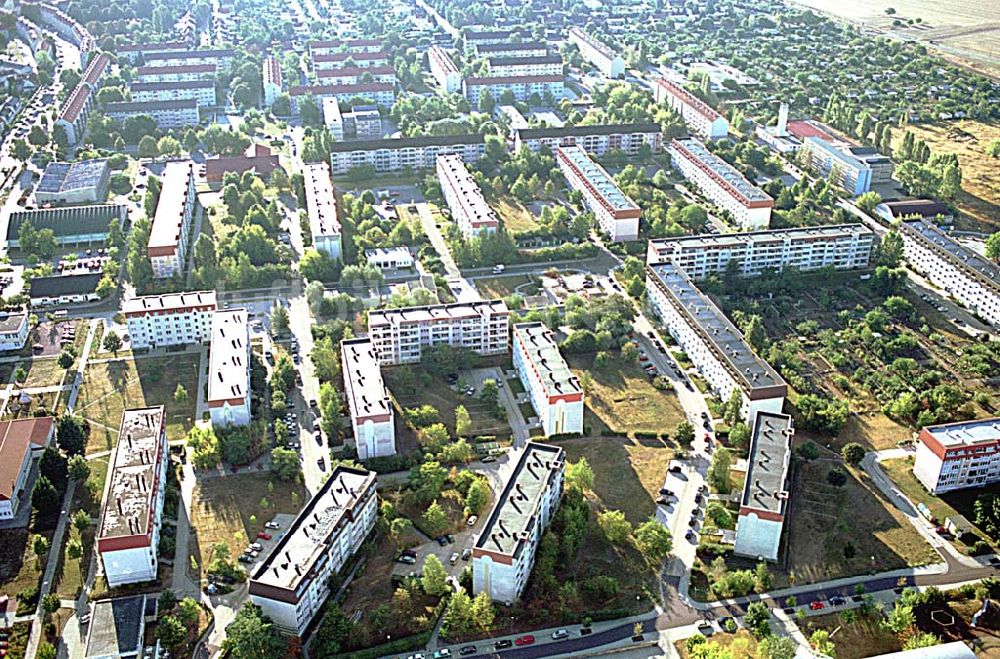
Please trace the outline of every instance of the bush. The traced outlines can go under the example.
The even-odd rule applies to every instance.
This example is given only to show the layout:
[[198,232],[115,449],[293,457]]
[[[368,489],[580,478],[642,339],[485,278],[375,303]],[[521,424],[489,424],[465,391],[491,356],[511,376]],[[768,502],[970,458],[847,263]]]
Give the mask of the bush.
[[803,444],[798,448],[798,452],[801,457],[807,460],[813,460],[819,457],[819,448],[812,442],[810,441]]

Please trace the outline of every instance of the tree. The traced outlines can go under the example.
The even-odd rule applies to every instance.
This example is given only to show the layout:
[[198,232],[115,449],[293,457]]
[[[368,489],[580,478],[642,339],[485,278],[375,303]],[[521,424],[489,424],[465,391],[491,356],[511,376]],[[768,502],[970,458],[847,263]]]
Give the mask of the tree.
[[749,444],[751,433],[749,426],[741,421],[732,426],[729,433],[729,443],[739,448],[744,448]]
[[421,586],[425,593],[433,597],[437,597],[443,595],[448,589],[447,578],[447,574],[440,560],[435,554],[429,554],[425,559],[422,571],[421,582]]
[[10,152],[12,156],[18,160],[25,161],[31,157],[32,151],[27,142],[23,139],[17,138],[11,144]]
[[743,401],[741,391],[737,387],[731,394],[724,407],[723,414],[723,418],[727,425],[732,426],[741,420],[741,416]]
[[835,648],[834,643],[830,640],[830,636],[828,631],[822,629],[818,629],[810,636],[809,640],[811,645],[815,651],[821,654],[832,657],[836,657]]
[[435,499],[428,507],[422,515],[422,521],[429,535],[435,536],[444,531],[448,526],[448,521],[447,516],[440,504]]
[[32,550],[37,559],[41,559],[47,555],[50,549],[50,542],[45,536],[36,534],[32,538]]
[[58,611],[61,605],[59,595],[55,593],[50,593],[41,599],[41,608],[48,617]]
[[431,460],[423,463],[411,471],[410,480],[416,492],[417,498],[423,501],[433,501],[438,497],[444,484],[448,477],[448,472],[439,462]]
[[468,633],[473,623],[472,610],[472,603],[468,594],[464,589],[459,589],[450,596],[442,621],[441,634],[447,638],[458,638]]
[[858,196],[855,200],[856,205],[868,214],[871,214],[876,206],[881,203],[882,199],[878,192],[872,191],[868,191]]
[[156,138],[151,135],[143,135],[138,143],[138,154],[140,158],[144,158],[155,159],[158,154],[158,147]]
[[299,456],[297,452],[293,450],[281,447],[276,447],[271,452],[271,470],[277,478],[283,481],[291,481],[300,473]]
[[465,504],[472,514],[478,514],[483,508],[488,500],[489,494],[489,488],[483,480],[478,478],[470,484],[465,500]]
[[887,629],[896,634],[901,634],[912,626],[915,621],[915,617],[912,605],[899,600],[886,617],[883,623]]
[[36,659],[57,659],[57,649],[52,644],[44,640],[39,643],[36,653]]
[[72,521],[74,528],[82,534],[85,530],[91,526],[91,518],[89,513],[86,510],[80,509],[73,514]]
[[850,464],[855,466],[859,464],[865,456],[865,448],[859,444],[854,442],[850,442],[841,449],[841,455],[844,460]]
[[484,632],[491,630],[493,626],[495,618],[495,609],[492,601],[489,595],[486,591],[481,591],[473,600],[471,614],[473,623],[479,631]]
[[767,606],[761,602],[751,602],[747,607],[747,611],[744,620],[747,627],[756,637],[763,638],[770,635],[770,623],[771,611]]
[[389,525],[389,534],[398,545],[402,537],[411,532],[413,528],[413,524],[411,520],[405,517],[399,517],[392,519]]
[[71,351],[67,350],[63,350],[60,354],[57,360],[58,365],[63,369],[68,369],[72,367],[74,363],[75,359],[74,355]]
[[672,541],[670,532],[654,517],[650,517],[647,521],[638,526],[634,532],[636,546],[641,554],[652,564],[658,564],[668,556],[672,548]]
[[165,615],[159,619],[157,636],[161,643],[165,646],[172,649],[177,647],[186,640],[188,632],[180,621],[175,617],[171,615]]
[[987,239],[985,245],[985,252],[986,256],[1000,263],[1000,230],[991,234]]
[[914,650],[928,647],[932,647],[941,643],[941,639],[932,633],[918,633],[909,637],[904,644],[903,649],[906,650]]
[[695,436],[695,431],[693,425],[685,420],[678,423],[675,432],[675,437],[681,446],[688,446],[693,443]]
[[471,418],[467,410],[464,406],[460,405],[455,408],[454,413],[455,419],[456,435],[460,437],[465,437],[469,435],[471,430]]
[[579,461],[568,465],[565,470],[565,481],[567,488],[575,489],[582,493],[593,490],[594,484],[594,473],[586,458],[582,457]]
[[188,398],[188,393],[185,387],[180,383],[178,383],[173,396],[175,403],[179,405],[183,405],[187,402]]
[[289,330],[289,315],[287,310],[283,305],[276,304],[273,309],[270,317],[273,333],[280,336],[286,334]]
[[48,144],[49,140],[48,134],[45,131],[39,124],[34,124],[29,131],[28,136],[28,142],[33,146],[41,148]]
[[730,474],[732,459],[729,450],[723,447],[716,450],[713,455],[706,478],[710,486],[716,491],[723,494],[728,494],[731,490]]
[[489,409],[495,409],[499,404],[499,388],[495,379],[487,379],[483,381],[479,399]]
[[608,541],[615,545],[622,545],[632,533],[632,525],[625,517],[624,513],[618,510],[608,510],[598,514],[597,519],[598,525]]
[[102,343],[105,350],[113,352],[116,356],[122,345],[122,338],[115,332],[109,332],[105,336]]
[[66,550],[66,555],[69,560],[79,560],[83,555],[83,547],[81,541],[75,538],[71,538],[67,543]]
[[278,656],[283,656],[285,652],[285,643],[278,635],[270,618],[262,614],[258,606],[251,604],[245,604],[240,610],[233,621],[226,629],[227,636],[222,648],[231,656],[252,659],[267,659]]
[[189,431],[186,441],[188,447],[192,448],[192,464],[195,468],[208,469],[217,466],[221,458],[220,444],[218,439],[211,427],[200,427],[196,426]]
[[791,637],[783,636],[769,636],[760,640],[758,644],[758,652],[762,659],[794,659],[797,651],[797,647],[794,641]]
[[313,652],[320,656],[333,656],[341,652],[343,643],[352,630],[353,626],[349,619],[344,615],[339,606],[331,605],[327,609],[322,621],[316,631],[313,646]]
[[190,628],[196,624],[200,615],[201,608],[198,602],[194,599],[190,597],[184,597],[179,603],[179,612],[180,618],[184,625]]
[[31,499],[32,507],[44,515],[57,509],[60,503],[58,492],[52,482],[45,475],[40,475],[36,481],[32,493]]

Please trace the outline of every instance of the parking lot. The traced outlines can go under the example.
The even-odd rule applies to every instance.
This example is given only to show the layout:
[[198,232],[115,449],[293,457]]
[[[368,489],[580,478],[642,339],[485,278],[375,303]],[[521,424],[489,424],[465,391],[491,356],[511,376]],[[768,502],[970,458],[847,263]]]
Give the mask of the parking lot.
[[[447,542],[443,546],[438,540],[431,540],[406,551],[403,558],[410,555],[414,562],[402,562],[398,559],[393,567],[392,578],[397,579],[420,575],[426,558],[432,554],[436,555],[450,576],[457,580],[465,567],[471,567],[471,551],[474,544],[475,535],[485,522],[484,518],[480,517],[472,527],[466,526],[466,530],[453,535],[454,542]],[[457,553],[457,559],[452,563],[452,557]]]

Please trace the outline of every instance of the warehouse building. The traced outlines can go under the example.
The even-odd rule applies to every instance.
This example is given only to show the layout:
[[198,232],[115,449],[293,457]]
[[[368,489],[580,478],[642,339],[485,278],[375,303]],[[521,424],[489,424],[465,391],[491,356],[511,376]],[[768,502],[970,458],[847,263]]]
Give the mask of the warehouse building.
[[87,203],[96,204],[104,201],[107,197],[110,173],[107,159],[101,158],[70,163],[66,162],[53,162],[46,165],[40,180],[34,191],[34,197],[37,204],[82,204]]

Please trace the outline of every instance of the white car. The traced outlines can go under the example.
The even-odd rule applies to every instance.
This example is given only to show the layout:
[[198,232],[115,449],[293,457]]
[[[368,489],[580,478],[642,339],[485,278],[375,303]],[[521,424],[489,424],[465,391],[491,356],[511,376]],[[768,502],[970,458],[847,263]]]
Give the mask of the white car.
[[569,637],[569,632],[565,629],[559,629],[551,634],[551,638],[554,640],[561,640]]
[[274,521],[270,521],[265,523],[265,528],[272,529],[281,529],[280,524]]

